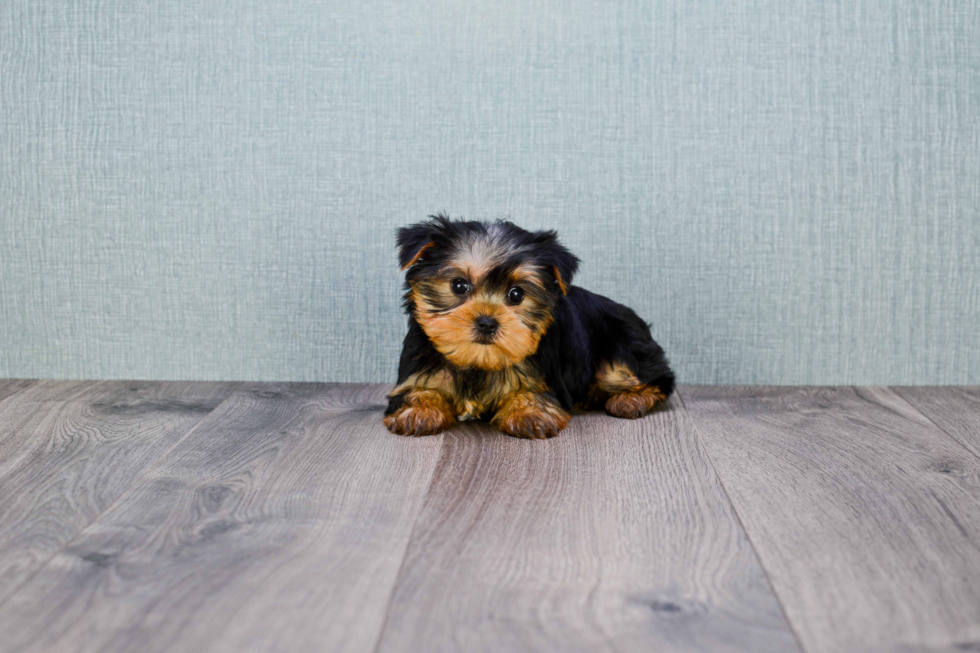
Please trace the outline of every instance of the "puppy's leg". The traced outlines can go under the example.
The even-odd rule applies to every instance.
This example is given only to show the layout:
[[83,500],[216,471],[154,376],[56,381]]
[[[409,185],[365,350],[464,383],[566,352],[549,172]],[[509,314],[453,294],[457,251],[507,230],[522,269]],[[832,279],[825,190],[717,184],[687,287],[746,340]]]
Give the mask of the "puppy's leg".
[[436,434],[456,424],[455,413],[450,403],[439,392],[431,390],[416,390],[407,393],[403,396],[401,406],[384,418],[384,424],[393,433],[401,435],[409,435],[418,436]]
[[605,408],[608,413],[617,417],[634,419],[642,417],[650,410],[668,397],[658,385],[642,384],[632,370],[626,364],[606,362],[600,365],[595,377],[594,396],[597,400],[605,399]]
[[389,396],[389,404],[384,421],[385,426],[394,434],[419,436],[439,433],[455,425],[457,414],[451,399],[451,384],[446,375],[436,374],[434,375],[414,375],[397,387]]
[[515,394],[506,399],[491,420],[492,425],[503,432],[516,437],[536,439],[552,438],[568,425],[570,417],[555,401],[541,394],[523,391]]

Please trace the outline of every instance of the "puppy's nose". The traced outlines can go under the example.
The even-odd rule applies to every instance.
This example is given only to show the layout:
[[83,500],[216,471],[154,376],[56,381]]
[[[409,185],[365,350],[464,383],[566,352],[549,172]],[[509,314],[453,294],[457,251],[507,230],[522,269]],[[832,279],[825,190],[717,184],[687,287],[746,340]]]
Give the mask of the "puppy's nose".
[[475,323],[477,331],[481,336],[492,336],[498,330],[498,322],[494,318],[487,316],[481,316],[475,320]]

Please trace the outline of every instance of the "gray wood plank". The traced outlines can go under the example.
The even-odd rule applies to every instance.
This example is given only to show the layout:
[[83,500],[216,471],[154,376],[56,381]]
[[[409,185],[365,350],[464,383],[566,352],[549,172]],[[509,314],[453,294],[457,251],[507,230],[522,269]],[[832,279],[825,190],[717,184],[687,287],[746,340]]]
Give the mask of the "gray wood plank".
[[680,392],[711,459],[805,648],[811,653],[850,651],[959,651],[980,649],[980,466],[978,460],[890,390],[882,388],[685,387]]
[[980,458],[980,386],[941,386],[939,387],[893,387],[892,390],[901,396],[945,432]]
[[0,605],[49,558],[76,533],[93,520],[127,489],[150,464],[156,461],[234,389],[232,384],[145,382],[67,382],[39,381],[0,401]]
[[664,651],[797,651],[796,641],[732,509],[697,442],[687,413],[673,401],[670,408],[637,421],[619,420],[601,414],[576,415],[571,426],[556,439],[539,442],[513,439],[474,424],[448,435],[396,587],[379,651]]
[[398,569],[440,451],[441,437],[405,438],[388,434],[380,421],[385,392],[391,386],[335,386],[302,384],[265,386],[236,392],[136,483],[116,504],[72,541],[0,610],[1,651],[197,651],[366,651],[376,644]]
[[0,402],[5,398],[18,392],[34,383],[32,380],[16,379],[2,379],[0,382]]

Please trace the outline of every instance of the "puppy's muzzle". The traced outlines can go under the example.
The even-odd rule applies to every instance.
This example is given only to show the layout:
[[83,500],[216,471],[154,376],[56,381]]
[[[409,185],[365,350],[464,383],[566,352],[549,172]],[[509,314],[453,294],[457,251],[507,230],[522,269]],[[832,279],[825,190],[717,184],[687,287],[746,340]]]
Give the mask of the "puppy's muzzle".
[[488,343],[493,339],[497,332],[499,325],[496,319],[488,316],[479,316],[474,322],[476,332],[478,341]]

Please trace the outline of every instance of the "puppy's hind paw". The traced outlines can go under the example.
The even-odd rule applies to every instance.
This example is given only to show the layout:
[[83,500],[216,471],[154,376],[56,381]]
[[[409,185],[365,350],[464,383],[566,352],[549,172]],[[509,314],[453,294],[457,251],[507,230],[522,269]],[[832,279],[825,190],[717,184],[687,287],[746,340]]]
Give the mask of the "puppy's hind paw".
[[636,390],[626,390],[615,393],[605,402],[605,409],[609,414],[620,418],[635,419],[643,417],[651,409],[665,400],[665,396],[658,387],[644,386]]
[[392,433],[409,436],[419,436],[437,434],[451,427],[456,424],[456,419],[451,406],[439,393],[432,391],[414,391],[405,396],[403,405],[390,415],[384,417],[384,424]]

